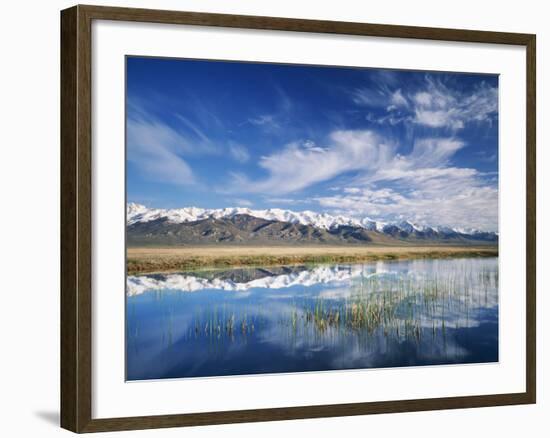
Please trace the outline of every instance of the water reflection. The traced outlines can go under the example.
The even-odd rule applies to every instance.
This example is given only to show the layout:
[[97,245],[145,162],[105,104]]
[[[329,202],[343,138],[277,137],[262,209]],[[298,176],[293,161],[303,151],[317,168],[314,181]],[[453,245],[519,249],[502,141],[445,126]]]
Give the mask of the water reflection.
[[498,361],[498,259],[477,259],[415,260],[352,265],[332,265],[222,270],[164,275],[129,276],[127,280],[127,376],[129,380],[158,378],[287,372],[439,364],[487,362]]

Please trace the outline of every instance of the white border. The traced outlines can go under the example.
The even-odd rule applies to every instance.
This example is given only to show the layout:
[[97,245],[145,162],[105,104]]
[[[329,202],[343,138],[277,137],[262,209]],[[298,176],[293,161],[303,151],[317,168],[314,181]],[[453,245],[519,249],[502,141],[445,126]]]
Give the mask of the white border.
[[[525,191],[525,86],[525,48],[513,46],[362,37],[137,23],[100,21],[95,20],[92,25],[93,225],[92,418],[99,418],[309,405],[504,393],[525,391]],[[500,193],[506,195],[500,197],[500,363],[494,364],[406,368],[173,380],[124,383],[124,265],[125,193],[124,170],[124,60],[127,54],[133,55],[220,59],[432,70],[500,73]]]

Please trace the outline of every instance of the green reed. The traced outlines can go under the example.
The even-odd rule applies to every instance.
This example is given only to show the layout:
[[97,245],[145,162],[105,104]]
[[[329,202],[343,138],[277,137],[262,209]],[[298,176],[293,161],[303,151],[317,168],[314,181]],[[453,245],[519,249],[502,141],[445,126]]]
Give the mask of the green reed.
[[[312,334],[316,336],[338,336],[350,334],[373,336],[378,334],[400,340],[411,339],[419,342],[422,336],[445,337],[451,321],[455,320],[452,328],[458,328],[461,323],[468,325],[473,309],[488,306],[491,295],[498,287],[498,269],[473,270],[466,265],[459,265],[450,273],[434,273],[416,277],[415,274],[380,275],[362,276],[351,281],[349,294],[343,299],[313,298],[293,299],[287,312],[275,322],[280,326],[285,327],[293,338]],[[195,316],[187,334],[189,338],[235,339],[252,335],[261,324],[268,324],[269,317],[256,315],[248,309],[237,310],[224,305],[208,307]]]

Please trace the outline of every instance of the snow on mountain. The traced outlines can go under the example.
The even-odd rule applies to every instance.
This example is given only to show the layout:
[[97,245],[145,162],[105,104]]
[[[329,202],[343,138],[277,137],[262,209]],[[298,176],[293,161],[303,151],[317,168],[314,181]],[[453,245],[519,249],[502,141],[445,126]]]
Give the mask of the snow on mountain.
[[307,287],[318,284],[338,284],[360,276],[367,278],[376,275],[388,274],[383,269],[376,273],[364,272],[361,266],[353,266],[345,269],[333,266],[321,266],[310,270],[274,276],[268,276],[246,282],[237,282],[225,279],[207,279],[185,274],[170,274],[160,278],[151,276],[128,276],[126,288],[128,296],[138,295],[146,291],[155,290],[178,290],[188,292],[194,292],[209,289],[216,289],[234,292],[242,292],[254,288],[279,289],[286,288],[298,285]]
[[318,213],[311,211],[296,212],[289,210],[285,210],[276,208],[264,210],[253,210],[249,208],[238,207],[219,209],[205,209],[193,207],[188,207],[177,209],[151,209],[139,204],[129,203],[127,207],[127,224],[130,225],[140,222],[147,222],[159,219],[164,218],[173,223],[177,223],[190,222],[210,218],[218,219],[243,214],[267,220],[295,223],[306,225],[310,225],[328,230],[342,226],[350,226],[366,228],[376,227],[375,222],[367,218],[359,220],[338,215],[334,216],[323,213]]
[[236,215],[247,215],[267,220],[295,223],[312,226],[327,230],[335,229],[342,226],[358,227],[383,233],[390,233],[395,230],[402,231],[410,234],[416,232],[433,232],[447,234],[454,234],[473,235],[486,233],[485,231],[469,228],[454,228],[443,226],[428,226],[415,224],[405,220],[394,223],[389,223],[373,220],[367,217],[360,219],[352,218],[339,215],[332,215],[310,211],[304,211],[298,212],[276,208],[261,210],[255,210],[243,207],[235,207],[220,209],[206,209],[194,207],[188,207],[176,209],[161,209],[149,208],[143,205],[135,203],[127,203],[127,225],[143,222],[148,222],[160,219],[166,219],[172,223],[192,222],[211,218],[215,219],[230,218]]

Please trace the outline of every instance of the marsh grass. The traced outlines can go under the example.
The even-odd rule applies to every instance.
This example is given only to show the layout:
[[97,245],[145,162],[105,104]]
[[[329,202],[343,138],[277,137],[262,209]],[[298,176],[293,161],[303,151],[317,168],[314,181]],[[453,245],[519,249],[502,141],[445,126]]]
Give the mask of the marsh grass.
[[[417,277],[413,274],[362,276],[352,281],[349,294],[344,299],[328,299],[323,297],[292,299],[286,312],[276,320],[275,324],[286,330],[289,338],[294,342],[299,338],[306,338],[310,336],[338,338],[342,336],[381,337],[399,341],[412,340],[418,343],[424,337],[446,341],[448,329],[469,326],[471,311],[496,304],[488,302],[498,287],[498,270],[486,270],[474,271],[464,267],[447,274],[434,274]],[[234,341],[252,336],[260,329],[274,323],[263,314],[254,314],[253,308],[239,308],[225,304],[221,306],[207,306],[195,315],[186,335],[189,339],[209,338],[213,341]]]

